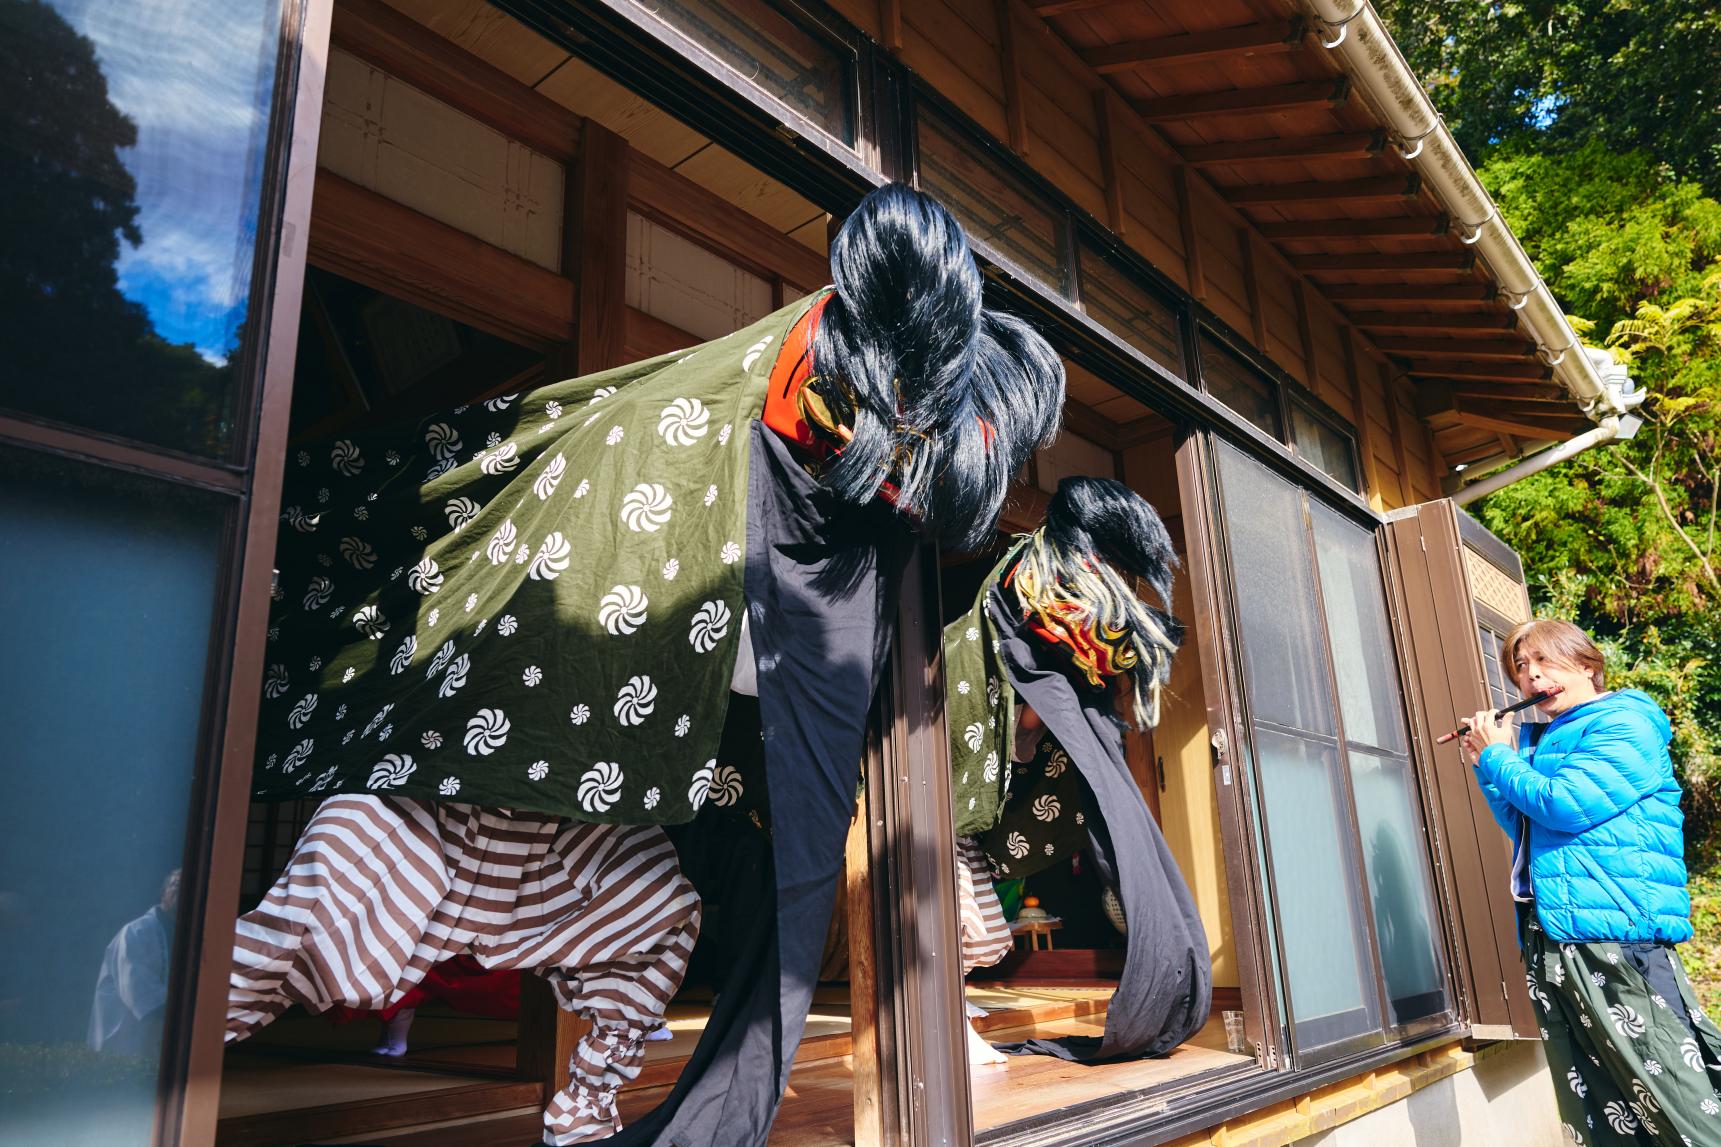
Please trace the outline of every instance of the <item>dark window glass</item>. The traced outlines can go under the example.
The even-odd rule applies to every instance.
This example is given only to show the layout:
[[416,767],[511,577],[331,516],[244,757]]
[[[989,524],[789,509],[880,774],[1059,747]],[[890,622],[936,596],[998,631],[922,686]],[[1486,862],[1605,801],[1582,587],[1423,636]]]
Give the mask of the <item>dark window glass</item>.
[[1203,333],[1201,344],[1202,383],[1205,390],[1253,425],[1276,439],[1283,440],[1275,385],[1213,338]]
[[169,6],[56,1],[46,4],[6,3],[0,20],[0,217],[7,236],[0,250],[0,406],[204,456],[227,456],[234,446],[240,347],[252,315],[250,284],[281,4],[276,0],[190,0]]
[[938,197],[957,216],[972,237],[987,243],[994,251],[1060,294],[1069,294],[1069,277],[1066,265],[1063,215],[1008,177],[982,149],[974,145],[963,130],[935,113],[923,111],[918,122],[920,188]]
[[751,83],[789,106],[831,136],[852,147],[855,135],[852,105],[852,65],[849,52],[804,29],[776,7],[761,0],[726,0],[722,4],[697,0],[656,0],[640,6],[704,47]]
[[292,410],[292,436],[295,441],[329,436],[371,419],[396,420],[440,410],[530,379],[543,362],[541,354],[437,313],[318,268],[308,268],[301,316]]
[[1179,378],[1186,377],[1178,310],[1161,298],[1138,284],[1091,249],[1084,247],[1081,253],[1081,299],[1084,310],[1100,324]]
[[1356,490],[1359,486],[1351,439],[1306,409],[1301,403],[1293,401],[1291,405],[1292,444],[1296,453],[1349,489]]
[[1231,447],[1219,446],[1227,534],[1241,626],[1242,651],[1253,717],[1284,727],[1330,736],[1336,731],[1315,591],[1315,574],[1304,545],[1304,511],[1298,490]]
[[195,765],[222,537],[237,503],[221,496],[25,450],[0,449],[0,607],[9,655],[0,659],[0,724],[6,731],[7,800],[0,806],[1,982],[0,1055],[7,1099],[0,1106],[0,1143],[149,1144],[169,993],[180,864]]

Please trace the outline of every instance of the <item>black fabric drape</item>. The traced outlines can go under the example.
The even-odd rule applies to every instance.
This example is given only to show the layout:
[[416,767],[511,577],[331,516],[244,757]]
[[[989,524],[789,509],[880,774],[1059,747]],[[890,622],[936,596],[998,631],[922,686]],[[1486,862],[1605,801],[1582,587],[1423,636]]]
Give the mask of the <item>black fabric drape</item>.
[[1211,1004],[1211,964],[1207,940],[1191,893],[1125,762],[1121,729],[1104,692],[1076,688],[1054,651],[1029,634],[993,587],[988,596],[988,609],[1002,641],[1002,653],[1010,684],[1041,717],[1086,782],[1099,817],[1087,817],[1088,849],[1099,874],[1118,893],[1128,925],[1124,974],[1108,1007],[1104,1038],[1072,1037],[1029,1041],[1006,1049],[1094,1062],[1163,1054],[1181,1044],[1205,1024]]
[[843,507],[796,463],[784,441],[754,423],[749,481],[746,595],[758,677],[761,725],[772,818],[769,856],[731,866],[726,904],[758,908],[725,912],[725,927],[746,930],[699,1044],[666,1102],[607,1141],[621,1147],[763,1147],[782,1095],[810,1007],[856,794],[868,711],[889,640],[902,561],[910,540],[887,509]]

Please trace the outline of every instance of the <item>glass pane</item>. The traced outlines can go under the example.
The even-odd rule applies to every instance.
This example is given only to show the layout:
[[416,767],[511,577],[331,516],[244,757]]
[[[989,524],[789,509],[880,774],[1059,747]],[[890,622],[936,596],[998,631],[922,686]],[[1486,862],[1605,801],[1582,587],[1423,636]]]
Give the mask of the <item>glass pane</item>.
[[1249,422],[1276,439],[1282,440],[1275,385],[1211,337],[1203,334],[1201,348],[1202,384],[1210,394]]
[[1346,740],[1402,753],[1406,748],[1401,693],[1376,544],[1372,533],[1318,503],[1311,510],[1332,656]]
[[1305,538],[1301,494],[1290,485],[1232,447],[1217,443],[1224,511],[1238,609],[1242,650],[1253,717],[1283,726],[1331,735],[1336,732],[1325,649],[1317,617],[1313,563]]
[[1081,301],[1086,312],[1104,327],[1180,378],[1186,378],[1178,311],[1171,305],[1135,282],[1092,250],[1084,247],[1081,256]]
[[233,447],[238,353],[250,312],[250,284],[280,12],[279,0],[187,0],[173,4],[109,4],[56,0],[48,4],[9,5],[0,47],[0,195],[7,234],[0,275],[0,405],[200,455],[223,456]]
[[1359,487],[1350,439],[1310,413],[1298,403],[1293,402],[1291,406],[1292,438],[1296,452],[1329,476],[1353,491]]
[[1255,739],[1281,945],[1282,966],[1289,987],[1296,1040],[1303,1050],[1376,1029],[1378,1023],[1370,963],[1366,953],[1366,928],[1355,898],[1351,862],[1344,839],[1349,830],[1338,783],[1336,750],[1256,726]]
[[727,0],[723,3],[709,3],[702,0],[653,0],[640,6],[707,49],[741,76],[801,114],[829,135],[852,147],[854,142],[849,55],[800,27],[776,8],[760,0]]
[[0,873],[4,873],[3,919],[9,930],[0,947],[0,975],[8,1002],[0,1010],[0,1063],[8,1093],[0,1108],[0,1141],[11,1143],[146,1144],[151,1135],[190,782],[194,769],[221,540],[232,500],[24,450],[0,449],[0,620],[11,655],[0,659],[0,725],[6,729],[7,798],[0,813]]
[[1060,294],[1068,294],[1068,277],[1065,263],[1062,216],[999,171],[996,162],[962,136],[960,131],[936,115],[923,113],[919,119],[920,187],[944,202],[974,238],[984,241],[1004,257]]
[[1431,879],[1428,871],[1415,784],[1407,759],[1363,753],[1353,749],[1348,756],[1382,969],[1394,1025],[1441,1012],[1448,1006],[1440,970],[1440,950],[1436,930]]
[[1495,708],[1504,708],[1520,699],[1520,693],[1514,680],[1503,667],[1504,639],[1485,625],[1479,625],[1478,629],[1489,693]]

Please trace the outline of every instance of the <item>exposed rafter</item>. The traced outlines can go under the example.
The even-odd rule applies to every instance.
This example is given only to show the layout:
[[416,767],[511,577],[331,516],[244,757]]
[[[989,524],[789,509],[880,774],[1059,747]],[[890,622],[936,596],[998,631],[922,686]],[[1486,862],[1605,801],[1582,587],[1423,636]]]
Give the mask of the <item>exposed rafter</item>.
[[1295,19],[1130,42],[1090,49],[1081,52],[1082,59],[1099,74],[1106,75],[1149,64],[1159,67],[1238,56],[1252,56],[1296,50],[1301,47],[1307,32],[1306,21]]
[[1346,200],[1359,201],[1404,199],[1415,197],[1421,190],[1421,177],[1409,172],[1405,174],[1345,180],[1319,181],[1227,187],[1220,189],[1229,202],[1239,206],[1270,206],[1329,202]]
[[1492,305],[1498,301],[1498,291],[1492,283],[1472,282],[1459,284],[1333,284],[1323,288],[1323,293],[1334,303],[1356,303],[1381,304],[1400,303],[1418,305],[1434,303],[1467,304],[1475,306]]
[[1432,361],[1417,359],[1410,362],[1406,369],[1409,375],[1434,379],[1513,382],[1545,382],[1553,377],[1551,369],[1539,363],[1506,363],[1459,361]]
[[1416,215],[1366,219],[1336,218],[1258,223],[1256,229],[1263,237],[1277,241],[1293,241],[1330,239],[1429,238],[1445,235],[1451,223],[1445,214],[1435,215]]
[[1342,75],[1332,79],[1191,95],[1183,95],[1132,101],[1132,105],[1140,116],[1150,124],[1232,115],[1270,114],[1302,109],[1332,108],[1346,103],[1349,92],[1348,77]]
[[1291,256],[1290,261],[1296,269],[1305,273],[1334,273],[1377,272],[1390,273],[1413,272],[1469,272],[1474,267],[1475,255],[1468,251],[1451,252],[1369,253]]
[[1450,358],[1478,360],[1522,361],[1534,355],[1535,344],[1516,338],[1483,339],[1474,338],[1390,337],[1376,336],[1375,341],[1380,350],[1389,354],[1435,358]]
[[1411,331],[1421,333],[1437,332],[1473,336],[1490,332],[1508,332],[1516,329],[1516,317],[1510,313],[1492,312],[1483,313],[1465,312],[1440,313],[1388,312],[1351,312],[1348,317],[1353,324],[1360,328],[1371,331]]
[[1192,145],[1181,149],[1184,159],[1194,165],[1205,166],[1332,159],[1367,159],[1383,153],[1388,141],[1385,131],[1343,133],[1298,137],[1275,137]]

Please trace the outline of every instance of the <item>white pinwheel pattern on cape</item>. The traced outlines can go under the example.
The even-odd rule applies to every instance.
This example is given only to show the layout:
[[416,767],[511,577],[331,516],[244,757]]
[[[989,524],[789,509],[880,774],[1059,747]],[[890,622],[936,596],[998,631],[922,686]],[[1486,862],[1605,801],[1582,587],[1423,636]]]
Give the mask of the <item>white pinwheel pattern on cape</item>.
[[567,468],[566,458],[560,453],[556,453],[549,462],[544,470],[533,483],[533,491],[540,501],[545,501],[553,494]]
[[712,651],[727,634],[731,618],[729,607],[720,600],[712,600],[702,604],[694,614],[689,635],[689,642],[696,651],[703,654]]
[[407,575],[408,586],[417,593],[428,596],[440,589],[444,582],[444,576],[436,562],[427,556],[420,559]]
[[581,807],[588,812],[606,812],[617,802],[622,785],[623,777],[620,765],[614,762],[598,761],[582,775],[577,794]]
[[409,755],[389,754],[374,765],[367,781],[367,788],[374,790],[380,789],[397,788],[408,780],[416,768],[413,758]]
[[620,510],[621,521],[633,532],[656,532],[670,521],[672,510],[672,498],[660,483],[640,483],[623,498]]
[[688,799],[693,811],[697,812],[704,804],[709,795],[717,763],[714,759],[709,761],[693,775],[688,792]]
[[632,635],[646,622],[649,600],[641,587],[634,585],[616,585],[599,602],[598,621],[611,636]]
[[553,580],[568,569],[570,563],[571,546],[562,533],[554,532],[548,534],[531,561],[527,571],[528,577],[534,580]]
[[698,399],[682,397],[676,399],[663,409],[660,414],[657,428],[664,441],[672,446],[681,447],[691,446],[708,431],[709,412]]
[[467,753],[477,756],[488,756],[504,745],[512,726],[501,709],[483,708],[467,722],[464,742]]
[[639,726],[654,710],[658,692],[657,688],[648,675],[637,675],[630,678],[618,693],[613,709],[614,715],[623,726]]
[[739,771],[731,766],[721,765],[714,771],[708,796],[711,802],[718,807],[726,807],[736,804],[742,797],[744,790],[743,782]]

